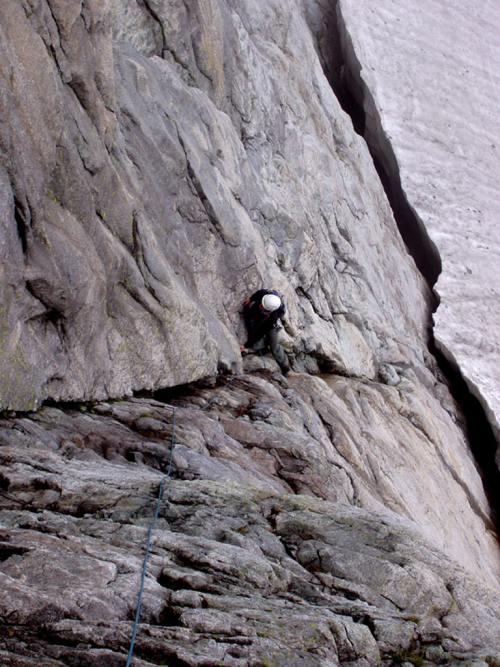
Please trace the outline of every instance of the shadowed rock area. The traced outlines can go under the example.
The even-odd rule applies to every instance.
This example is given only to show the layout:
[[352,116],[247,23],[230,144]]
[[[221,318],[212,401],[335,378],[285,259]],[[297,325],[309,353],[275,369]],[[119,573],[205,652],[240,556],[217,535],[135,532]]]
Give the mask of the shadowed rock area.
[[[173,667],[313,667],[390,665],[500,665],[500,561],[495,508],[468,441],[472,428],[430,349],[434,294],[407,251],[369,151],[337,99],[327,61],[340,77],[338,31],[328,32],[333,8],[324,2],[215,0],[3,0],[0,9],[0,557],[0,662],[7,667],[126,665],[148,533],[155,514],[161,480],[166,476],[148,563],[132,667],[164,664]],[[245,339],[241,314],[243,298],[263,286],[282,292],[288,312],[280,338],[293,370],[284,378],[271,356],[241,356],[239,346]]]

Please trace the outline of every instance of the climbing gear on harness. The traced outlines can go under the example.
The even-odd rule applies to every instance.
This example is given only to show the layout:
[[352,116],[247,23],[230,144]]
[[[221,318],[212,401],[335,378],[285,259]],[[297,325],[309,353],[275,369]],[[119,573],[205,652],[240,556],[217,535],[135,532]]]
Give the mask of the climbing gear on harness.
[[279,296],[275,294],[266,294],[262,299],[261,303],[262,303],[263,308],[267,311],[271,312],[278,309],[282,306],[282,302]]

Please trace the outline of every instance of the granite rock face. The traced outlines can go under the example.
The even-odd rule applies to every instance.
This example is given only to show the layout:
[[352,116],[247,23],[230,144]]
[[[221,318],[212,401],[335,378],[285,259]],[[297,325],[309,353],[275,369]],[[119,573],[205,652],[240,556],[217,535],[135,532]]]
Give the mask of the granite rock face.
[[349,68],[356,76],[359,102],[366,107],[368,139],[389,170],[397,170],[406,199],[428,232],[442,260],[442,270],[435,288],[441,300],[434,318],[434,333],[437,345],[454,364],[458,365],[471,390],[482,401],[498,439],[500,404],[499,322],[500,288],[498,269],[500,262],[499,202],[497,177],[500,123],[498,112],[500,55],[497,46],[500,15],[498,8],[490,3],[458,9],[453,3],[412,1],[403,3],[339,0],[337,9],[344,36],[344,47]]
[[189,382],[225,370],[242,368],[238,343],[241,299],[251,290],[270,284],[285,294],[288,312],[288,348],[300,367],[375,378],[382,363],[425,364],[429,295],[397,234],[392,215],[364,142],[354,133],[325,78],[300,7],[284,1],[249,7],[235,3],[158,3],[151,12],[135,3],[61,3],[44,0],[29,5],[10,0],[2,5],[2,42],[6,44],[2,82],[3,217],[2,230],[2,354],[1,403],[6,409],[32,409],[43,400],[89,400]]
[[[146,398],[97,405],[86,411],[44,408],[35,415],[11,420],[0,430],[2,464],[0,528],[0,577],[2,582],[0,654],[4,665],[29,666],[42,654],[47,665],[123,665],[129,647],[147,534],[155,513],[162,475],[170,468],[171,444],[175,439],[171,477],[164,482],[158,520],[153,531],[133,664],[243,667],[302,666],[422,664],[496,665],[500,660],[500,590],[471,573],[424,539],[415,522],[383,507],[381,482],[360,455],[335,452],[325,432],[333,427],[327,385],[313,391],[298,373],[286,381],[264,368],[235,381],[213,400],[214,390],[203,389],[177,398],[172,405]],[[347,397],[336,441],[347,440],[349,401]],[[352,392],[376,393],[375,387],[345,380]],[[315,416],[306,398],[324,402]],[[300,414],[307,415],[304,432],[294,428]],[[386,479],[397,504],[397,480]],[[354,502],[373,509],[351,506],[353,492],[364,496]]]
[[[347,3],[336,5],[294,0],[3,0],[0,9],[0,459],[1,661],[8,666],[51,665],[125,665],[148,530],[154,517],[160,482],[169,473],[155,529],[133,665],[268,667],[398,664],[500,665],[500,553],[494,513],[471,449],[463,413],[429,349],[435,295],[405,246],[367,144],[341,106],[347,68]],[[263,286],[278,288],[286,300],[287,318],[280,336],[294,370],[284,379],[271,357],[240,356],[239,344],[244,340],[240,309],[244,296]],[[432,267],[440,262],[431,241],[426,241]],[[367,137],[385,137],[366,122]]]

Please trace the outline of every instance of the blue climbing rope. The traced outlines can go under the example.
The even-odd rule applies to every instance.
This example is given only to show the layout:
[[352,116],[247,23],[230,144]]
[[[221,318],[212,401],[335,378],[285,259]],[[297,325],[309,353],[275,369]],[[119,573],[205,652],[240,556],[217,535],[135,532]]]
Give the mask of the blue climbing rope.
[[150,546],[152,532],[154,528],[158,517],[164,481],[168,478],[165,475],[160,482],[160,486],[157,505],[154,520],[149,529],[146,550],[143,564],[140,589],[139,594],[131,643],[126,664],[126,667],[129,667],[132,656],[135,640],[138,628],[139,618],[145,581],[146,569]]
[[[126,667],[130,667],[135,641],[138,629],[139,619],[145,582],[146,570],[150,547],[152,532],[156,524],[158,518],[164,483],[171,475],[175,437],[175,426],[176,412],[177,408],[169,406],[173,410],[172,433],[169,465],[166,475],[161,479],[160,484],[158,497],[154,519],[148,531],[148,536],[142,571],[140,587],[131,642],[126,663]],[[260,368],[251,368],[240,375],[236,375],[217,392],[209,403],[200,409],[202,411],[206,410],[209,406],[213,404],[219,394],[234,382],[234,380]]]
[[160,483],[158,498],[154,519],[149,529],[145,555],[143,563],[140,588],[139,593],[131,642],[127,659],[126,667],[130,666],[135,641],[137,632],[144,588],[147,564],[151,540],[152,532],[156,524],[158,518],[164,483],[171,475],[173,457],[175,433],[175,420],[177,408],[172,407],[173,413],[172,434],[169,465],[167,473],[161,480]]

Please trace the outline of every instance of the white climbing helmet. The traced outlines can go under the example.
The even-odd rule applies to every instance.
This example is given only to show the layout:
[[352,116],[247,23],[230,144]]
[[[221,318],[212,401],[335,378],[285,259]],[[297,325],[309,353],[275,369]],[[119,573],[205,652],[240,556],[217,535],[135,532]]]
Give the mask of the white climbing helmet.
[[266,294],[262,299],[262,305],[265,310],[270,312],[275,310],[281,307],[282,303],[280,297],[274,294]]

